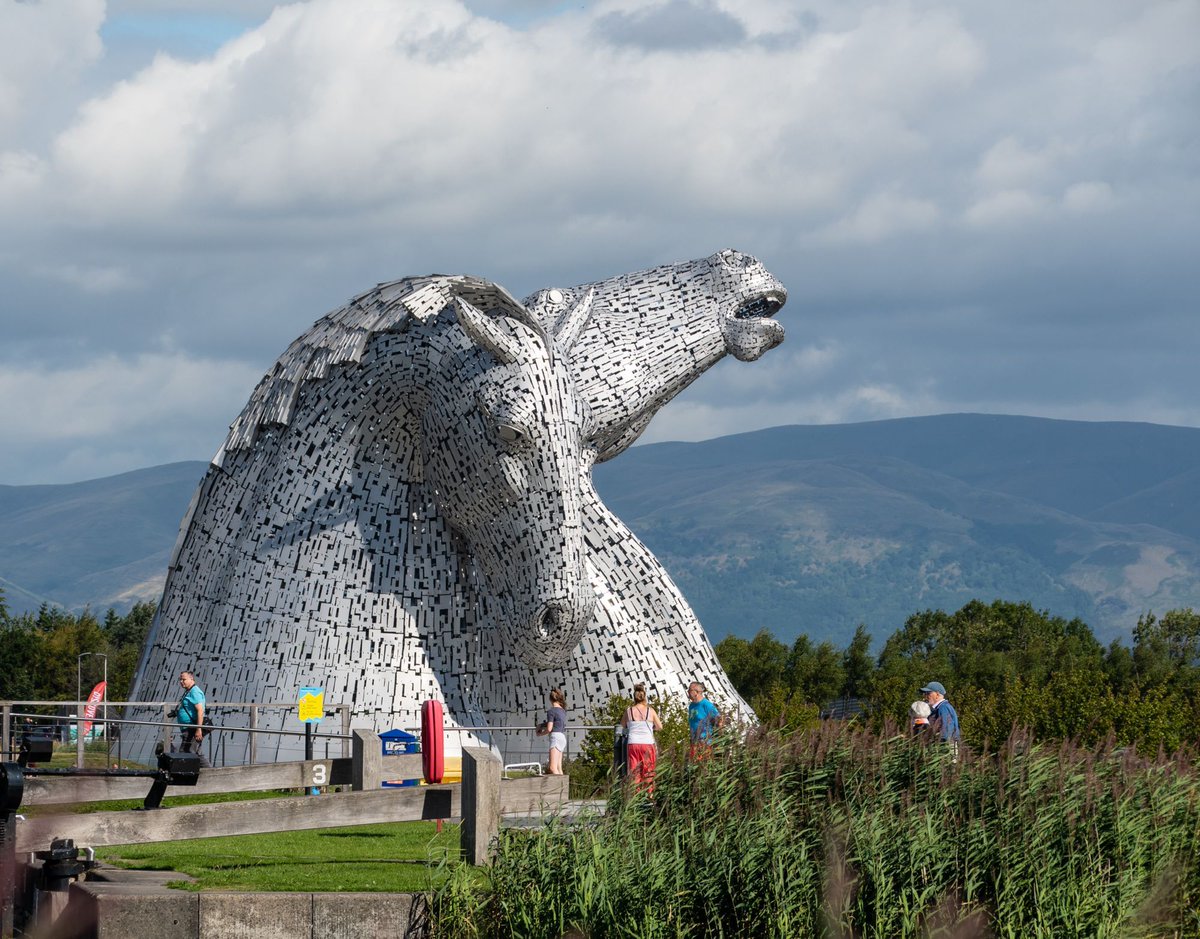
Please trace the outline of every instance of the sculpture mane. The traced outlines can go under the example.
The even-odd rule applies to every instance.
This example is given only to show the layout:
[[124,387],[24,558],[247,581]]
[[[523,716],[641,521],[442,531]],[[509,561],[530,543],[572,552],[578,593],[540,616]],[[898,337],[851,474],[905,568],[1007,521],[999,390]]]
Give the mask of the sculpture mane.
[[463,726],[523,725],[549,685],[562,685],[575,706],[596,705],[640,679],[671,695],[697,677],[730,702],[737,700],[689,606],[656,559],[601,502],[591,485],[591,466],[630,445],[661,406],[728,352],[752,360],[783,340],[782,327],[770,319],[787,294],[754,258],[727,250],[707,258],[574,287],[542,290],[520,303],[499,286],[473,277],[436,275],[385,283],[322,318],[287,349],[254,391],[193,498],[170,562],[166,586],[138,671],[134,693],[140,700],[171,699],[179,670],[196,671],[212,701],[290,701],[301,685],[322,685],[329,701],[352,702],[356,725],[380,729],[415,724],[421,700],[441,698],[451,721]]

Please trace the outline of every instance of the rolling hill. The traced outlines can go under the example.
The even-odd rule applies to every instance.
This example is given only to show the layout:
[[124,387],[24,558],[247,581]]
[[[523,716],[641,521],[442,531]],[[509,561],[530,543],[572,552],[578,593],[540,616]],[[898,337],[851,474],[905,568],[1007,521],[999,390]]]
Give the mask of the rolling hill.
[[[955,609],[971,598],[1025,600],[1054,614],[1084,618],[1102,639],[1128,634],[1141,612],[1200,605],[1200,429],[1131,423],[1096,423],[964,414],[838,425],[780,427],[694,443],[661,443],[636,447],[594,471],[600,495],[666,565],[715,639],[731,632],[748,637],[764,626],[786,640],[800,632],[844,642],[861,621],[879,638],[899,627],[910,613],[925,608]],[[71,608],[124,609],[137,599],[156,599],[181,517],[206,464],[176,463],[67,486],[0,486],[0,581],[12,611],[36,609],[43,601]]]
[[916,609],[955,609],[971,598],[1028,600],[1042,610],[1087,621],[1102,638],[1128,634],[1140,612],[1200,604],[1200,523],[1195,484],[1200,466],[1200,430],[1135,423],[1093,423],[985,415],[950,415],[845,425],[781,427],[697,443],[668,443],[636,448],[595,472],[607,504],[661,557],[712,635],[751,635],[762,625],[781,635],[845,638],[861,621],[877,636],[888,634]]

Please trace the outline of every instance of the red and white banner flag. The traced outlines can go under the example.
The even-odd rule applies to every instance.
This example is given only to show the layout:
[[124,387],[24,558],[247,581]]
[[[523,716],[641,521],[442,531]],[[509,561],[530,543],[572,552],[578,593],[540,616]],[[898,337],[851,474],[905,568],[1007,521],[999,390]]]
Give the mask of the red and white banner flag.
[[90,732],[99,702],[103,699],[106,687],[106,682],[101,681],[94,687],[89,696],[83,713],[84,719],[82,730],[82,735],[86,738]]

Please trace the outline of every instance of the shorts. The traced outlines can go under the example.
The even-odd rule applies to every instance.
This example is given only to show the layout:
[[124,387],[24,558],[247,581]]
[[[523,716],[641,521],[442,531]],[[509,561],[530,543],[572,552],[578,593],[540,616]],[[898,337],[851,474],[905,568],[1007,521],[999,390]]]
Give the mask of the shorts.
[[549,734],[549,745],[550,749],[557,749],[565,753],[566,745],[566,737],[565,733],[556,731]]

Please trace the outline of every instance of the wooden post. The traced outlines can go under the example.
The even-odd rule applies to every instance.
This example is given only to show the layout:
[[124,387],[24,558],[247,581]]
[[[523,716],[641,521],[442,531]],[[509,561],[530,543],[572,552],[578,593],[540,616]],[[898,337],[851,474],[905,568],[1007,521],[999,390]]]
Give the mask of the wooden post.
[[78,845],[101,846],[178,840],[185,838],[238,835],[432,819],[456,814],[454,786],[423,786],[332,794],[313,797],[301,796],[161,808],[153,811],[107,811],[60,815],[38,815],[16,825],[16,855],[47,848],[54,838],[72,838]]
[[352,790],[357,791],[379,790],[384,780],[382,746],[379,736],[369,731],[356,729],[352,731]]
[[490,863],[492,841],[498,836],[500,816],[500,792],[502,765],[500,758],[489,748],[462,748],[462,782],[461,805],[462,814],[461,839],[463,858],[467,863],[480,866]]
[[250,731],[249,738],[248,763],[252,764],[257,763],[257,746],[258,708],[256,704],[251,704],[249,708],[249,727]]
[[350,724],[351,720],[351,712],[350,705],[339,705],[338,709],[341,715],[341,732],[344,736],[342,742],[342,757],[351,757],[351,752],[350,741],[345,737],[349,737],[351,730]]

